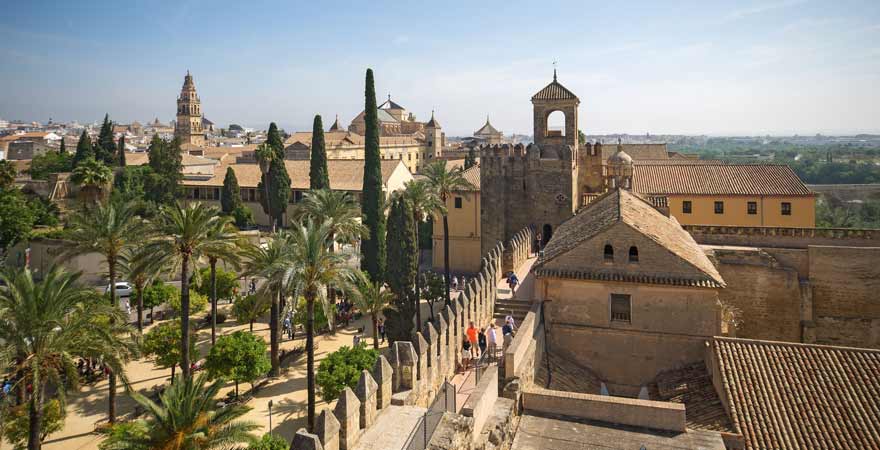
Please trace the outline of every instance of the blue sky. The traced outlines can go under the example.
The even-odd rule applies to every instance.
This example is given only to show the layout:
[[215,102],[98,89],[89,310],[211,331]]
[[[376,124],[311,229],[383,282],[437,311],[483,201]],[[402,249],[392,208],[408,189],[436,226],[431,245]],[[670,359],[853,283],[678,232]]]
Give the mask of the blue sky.
[[187,68],[193,72],[206,117],[223,126],[233,122],[264,128],[273,120],[289,131],[310,129],[313,114],[321,114],[328,125],[337,113],[346,125],[363,107],[363,78],[366,67],[374,68],[379,98],[388,94],[423,120],[432,110],[449,135],[471,134],[491,115],[493,125],[505,132],[531,133],[531,95],[550,81],[554,62],[558,60],[559,80],[581,98],[579,127],[588,133],[785,134],[880,132],[880,2],[775,0],[763,2],[534,2],[336,2],[178,1],[28,1],[4,9],[0,24],[0,119],[96,121],[107,111],[115,121],[172,120],[177,96]]

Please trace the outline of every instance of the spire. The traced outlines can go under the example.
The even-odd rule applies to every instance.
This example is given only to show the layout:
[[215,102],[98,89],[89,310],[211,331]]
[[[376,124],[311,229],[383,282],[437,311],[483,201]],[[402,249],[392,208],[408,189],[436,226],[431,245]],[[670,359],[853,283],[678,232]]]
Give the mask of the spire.
[[336,131],[340,131],[341,129],[338,118],[338,113],[334,122],[330,128],[329,131],[333,132]]
[[556,82],[557,80],[557,71],[555,67],[554,66],[553,77],[553,81]]

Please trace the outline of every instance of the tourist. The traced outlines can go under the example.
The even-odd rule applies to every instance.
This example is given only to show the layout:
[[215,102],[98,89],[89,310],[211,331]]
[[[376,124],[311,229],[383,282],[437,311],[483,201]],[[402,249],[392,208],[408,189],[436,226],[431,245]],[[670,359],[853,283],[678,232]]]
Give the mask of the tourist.
[[[513,334],[511,333],[505,333],[503,336],[503,341],[502,356],[507,353],[507,351],[511,344],[513,339]],[[507,327],[507,325],[504,326]]]
[[253,294],[256,293],[256,281],[253,277],[250,282],[249,294]]
[[487,339],[487,345],[490,359],[494,360],[497,352],[497,342],[496,327],[494,322],[489,324],[486,335]]
[[361,338],[359,334],[355,334],[353,338],[353,348],[355,348],[359,346],[361,341]]
[[379,318],[377,322],[377,327],[378,333],[381,339],[381,343],[385,343],[385,334],[386,336],[384,319],[383,318]]
[[540,252],[541,248],[542,236],[539,232],[535,236],[534,248],[534,252],[536,255]]
[[469,364],[471,357],[471,344],[467,338],[464,338],[462,346],[462,372],[469,370]]
[[478,357],[477,351],[478,335],[478,330],[476,329],[473,321],[471,321],[467,330],[466,329],[467,338],[470,343],[471,352],[474,357]]
[[451,286],[453,290],[457,290],[458,288],[458,280],[456,276],[453,276],[452,279]]
[[290,315],[286,315],[283,322],[283,332],[288,334],[288,339],[293,340],[293,330]]
[[512,334],[516,331],[516,327],[514,318],[510,315],[505,316],[505,326],[509,325],[510,327],[510,333]]
[[518,283],[518,279],[515,273],[511,272],[510,276],[508,278],[507,282],[510,288],[512,296],[515,292],[515,289]]
[[478,339],[478,343],[481,355],[484,355],[486,351],[487,347],[487,339],[485,331],[485,328],[481,328],[480,330],[479,328]]

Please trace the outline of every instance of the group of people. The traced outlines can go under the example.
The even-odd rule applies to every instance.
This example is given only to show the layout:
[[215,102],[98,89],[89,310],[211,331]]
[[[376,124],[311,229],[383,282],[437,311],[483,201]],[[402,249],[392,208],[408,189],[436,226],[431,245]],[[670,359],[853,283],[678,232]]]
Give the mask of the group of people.
[[467,279],[463,274],[460,279],[456,276],[451,277],[450,286],[452,290],[459,290],[460,286],[463,290],[467,283]]
[[[498,329],[493,320],[488,326],[480,328],[476,328],[474,322],[470,322],[462,342],[462,370],[465,371],[469,369],[472,361],[476,361],[485,355],[489,361],[493,361],[497,358],[498,342],[499,342]],[[501,335],[502,353],[506,351],[512,341],[516,331],[515,321],[512,316],[505,317],[505,322],[500,331]]]

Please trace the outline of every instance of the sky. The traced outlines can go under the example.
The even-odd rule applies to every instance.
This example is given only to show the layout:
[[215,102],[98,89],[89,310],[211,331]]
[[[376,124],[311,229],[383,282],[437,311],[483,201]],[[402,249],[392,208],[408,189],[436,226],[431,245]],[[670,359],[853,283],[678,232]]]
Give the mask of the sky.
[[531,96],[551,81],[555,61],[560,83],[580,97],[579,128],[588,134],[622,133],[739,135],[880,133],[880,1],[827,1],[785,0],[726,2],[716,1],[499,1],[438,2],[224,1],[29,1],[4,9],[0,23],[0,119],[98,122],[106,111],[115,122],[173,120],[176,100],[187,69],[193,74],[205,116],[223,128],[231,123],[265,129],[271,120],[288,131],[310,130],[314,114],[321,114],[327,127],[337,114],[345,126],[364,108],[364,70],[374,68],[379,102],[388,95],[424,121],[433,111],[448,136],[470,135],[490,117],[493,125],[506,133],[532,134]]

